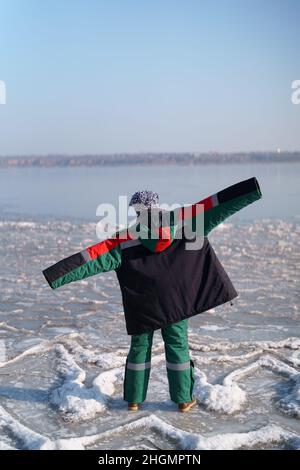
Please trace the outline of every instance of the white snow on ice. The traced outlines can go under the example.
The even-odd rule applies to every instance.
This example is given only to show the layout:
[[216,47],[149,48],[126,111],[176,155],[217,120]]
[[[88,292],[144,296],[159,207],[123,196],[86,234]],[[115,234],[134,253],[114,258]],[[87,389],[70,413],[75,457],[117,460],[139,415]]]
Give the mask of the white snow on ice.
[[83,241],[91,243],[92,224],[61,221],[42,223],[38,221],[0,221],[0,253],[2,261],[0,268],[0,339],[6,348],[0,364],[0,449],[66,449],[105,448],[176,448],[185,449],[300,448],[300,355],[299,296],[300,222],[265,221],[240,225],[223,224],[211,237],[211,241],[240,294],[233,306],[226,305],[193,318],[189,323],[189,339],[191,354],[195,364],[195,393],[198,403],[186,416],[178,413],[169,399],[165,365],[164,346],[160,333],[156,331],[152,354],[152,368],[147,401],[139,413],[133,415],[127,412],[122,396],[124,368],[130,340],[125,331],[120,294],[114,272],[94,277],[55,291],[50,290],[42,277],[40,269],[62,258],[63,254],[81,250]]

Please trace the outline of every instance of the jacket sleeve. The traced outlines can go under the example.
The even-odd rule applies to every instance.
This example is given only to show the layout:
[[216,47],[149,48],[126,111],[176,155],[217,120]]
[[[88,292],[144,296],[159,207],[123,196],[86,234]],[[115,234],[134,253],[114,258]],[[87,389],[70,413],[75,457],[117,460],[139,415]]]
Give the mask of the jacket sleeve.
[[[188,207],[187,215],[182,214],[180,218],[187,219],[195,219],[198,213],[202,212],[204,207],[204,236],[208,236],[209,232],[226,219],[245,207],[262,197],[262,195],[259,184],[256,177],[251,178],[240,182],[218,192]],[[199,206],[200,203],[204,206]]]
[[112,238],[103,241],[91,246],[80,252],[74,254],[60,261],[44,270],[43,273],[48,283],[53,290],[71,282],[84,279],[91,276],[104,272],[117,269],[121,264],[121,253],[120,240],[117,238]]

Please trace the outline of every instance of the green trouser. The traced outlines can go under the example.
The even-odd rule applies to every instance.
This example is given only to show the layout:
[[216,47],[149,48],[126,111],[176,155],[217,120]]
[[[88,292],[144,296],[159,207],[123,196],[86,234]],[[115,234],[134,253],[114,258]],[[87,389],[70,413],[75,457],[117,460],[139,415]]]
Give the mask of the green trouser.
[[[179,322],[162,328],[161,331],[165,347],[166,365],[170,396],[172,401],[176,403],[181,403],[190,402],[193,398],[194,376],[194,362],[190,359],[187,330],[188,324],[186,319]],[[151,354],[153,335],[154,331],[137,335],[132,335],[130,351],[127,357],[125,368],[124,389],[124,400],[130,403],[142,403],[146,398],[151,366]]]

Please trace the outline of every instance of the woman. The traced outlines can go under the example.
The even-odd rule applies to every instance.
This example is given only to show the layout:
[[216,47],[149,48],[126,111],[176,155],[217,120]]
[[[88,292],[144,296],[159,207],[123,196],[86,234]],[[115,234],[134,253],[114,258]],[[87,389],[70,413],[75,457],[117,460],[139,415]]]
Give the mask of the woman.
[[[158,194],[151,191],[139,191],[132,196],[130,203],[135,209],[138,216],[136,224],[115,234],[115,236],[96,244],[57,263],[42,272],[51,287],[55,289],[69,283],[103,272],[115,269],[121,289],[127,332],[131,337],[131,345],[125,367],[124,390],[124,400],[128,402],[128,410],[137,411],[140,404],[146,399],[151,363],[151,349],[154,330],[160,329],[164,340],[168,381],[171,400],[178,404],[178,411],[183,412],[189,411],[196,401],[193,395],[194,377],[194,364],[189,355],[187,328],[187,319],[231,300],[238,295],[208,240],[207,236],[212,229],[239,210],[262,197],[257,178],[250,178],[227,188],[186,208],[180,208],[174,211],[163,211],[158,205]],[[202,242],[200,247],[197,229],[199,219],[202,223]]]

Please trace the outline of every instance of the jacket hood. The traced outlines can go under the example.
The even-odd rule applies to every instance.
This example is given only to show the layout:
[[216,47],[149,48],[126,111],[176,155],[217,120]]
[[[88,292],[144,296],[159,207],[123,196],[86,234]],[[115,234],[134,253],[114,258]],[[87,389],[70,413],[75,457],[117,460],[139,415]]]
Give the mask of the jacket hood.
[[145,247],[152,252],[159,252],[163,251],[171,245],[174,240],[178,225],[175,221],[174,211],[167,211],[160,208],[151,208],[143,211],[138,215],[136,231],[139,239],[143,245]]

